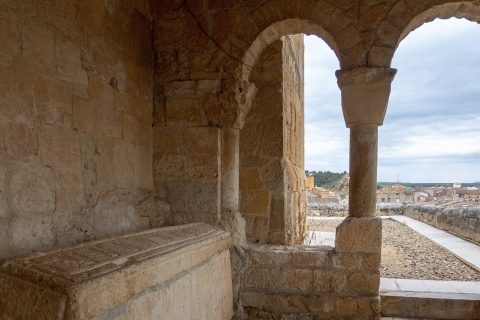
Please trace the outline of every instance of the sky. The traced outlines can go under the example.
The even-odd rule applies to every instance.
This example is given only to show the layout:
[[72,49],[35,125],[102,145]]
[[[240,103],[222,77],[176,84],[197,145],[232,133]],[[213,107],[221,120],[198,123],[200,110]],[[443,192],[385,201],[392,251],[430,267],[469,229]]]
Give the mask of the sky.
[[[392,90],[384,123],[379,129],[378,181],[425,182],[471,182],[480,181],[480,25],[464,20],[438,20],[425,24],[412,32],[401,42],[391,65],[398,70],[392,85]],[[349,131],[345,126],[340,101],[340,91],[336,82],[335,71],[339,69],[338,60],[332,50],[317,36],[305,36],[305,169],[311,171],[328,171],[339,172],[348,171]]]

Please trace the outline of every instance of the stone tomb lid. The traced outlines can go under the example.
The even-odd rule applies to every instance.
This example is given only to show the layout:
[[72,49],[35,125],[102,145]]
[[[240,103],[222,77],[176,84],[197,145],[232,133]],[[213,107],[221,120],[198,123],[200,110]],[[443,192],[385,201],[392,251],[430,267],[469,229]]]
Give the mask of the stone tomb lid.
[[228,248],[230,244],[230,235],[224,231],[204,223],[195,223],[191,224],[146,230],[132,234],[125,235],[84,243],[70,247],[57,249],[46,252],[37,253],[22,257],[9,259],[4,262],[0,269],[2,273],[36,282],[43,282],[42,279],[49,282],[54,281],[62,287],[62,283],[67,286],[102,276],[152,258],[178,254],[182,254],[183,249],[199,243],[219,241],[223,242],[222,249]]

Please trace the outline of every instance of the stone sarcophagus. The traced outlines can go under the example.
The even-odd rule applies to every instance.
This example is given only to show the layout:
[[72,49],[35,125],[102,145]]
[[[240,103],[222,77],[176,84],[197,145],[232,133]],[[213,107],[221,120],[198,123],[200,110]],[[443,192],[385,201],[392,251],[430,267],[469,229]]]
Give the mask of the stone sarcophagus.
[[92,242],[23,257],[6,260],[0,268],[0,319],[103,319],[232,319],[232,288],[229,250],[231,239],[229,234],[207,224],[198,223],[150,230]]

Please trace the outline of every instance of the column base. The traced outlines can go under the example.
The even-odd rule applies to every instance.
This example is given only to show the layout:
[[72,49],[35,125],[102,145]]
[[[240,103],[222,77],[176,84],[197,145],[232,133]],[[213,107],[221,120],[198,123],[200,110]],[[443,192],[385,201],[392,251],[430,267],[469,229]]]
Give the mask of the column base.
[[381,253],[382,227],[382,220],[378,217],[347,217],[337,228],[336,232],[335,251],[340,252],[352,252],[375,253]]

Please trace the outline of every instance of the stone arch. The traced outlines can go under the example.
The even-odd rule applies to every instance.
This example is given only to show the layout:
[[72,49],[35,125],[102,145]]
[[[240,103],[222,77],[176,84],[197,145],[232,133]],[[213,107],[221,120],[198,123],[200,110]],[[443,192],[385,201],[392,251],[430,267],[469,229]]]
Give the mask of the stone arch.
[[368,64],[371,66],[390,67],[394,54],[400,43],[408,34],[421,26],[436,19],[449,19],[454,17],[460,19],[464,18],[473,22],[480,23],[480,5],[474,1],[437,1],[442,3],[435,5],[426,5],[418,1],[412,0],[400,1],[393,7],[382,21],[377,30],[377,35],[374,43],[368,53]]
[[273,23],[260,33],[245,53],[242,59],[243,64],[242,69],[242,79],[249,82],[251,72],[260,56],[267,47],[273,42],[278,40],[284,36],[299,34],[315,35],[324,40],[327,44],[335,53],[338,58],[340,55],[337,44],[332,36],[329,32],[309,21],[296,18],[294,19],[289,19]]
[[[303,157],[303,88],[300,99],[296,92],[291,100],[281,93],[288,90],[285,85],[282,89],[267,93],[274,100],[273,95],[280,96],[277,103],[270,103],[262,97],[261,109],[255,101],[258,88],[258,96],[264,96],[265,90],[264,84],[259,86],[254,74],[258,72],[257,68],[264,68],[265,54],[272,51],[277,53],[274,64],[280,67],[278,74],[279,82],[274,84],[282,86],[282,69],[286,60],[291,59],[287,54],[278,61],[278,54],[283,55],[287,43],[296,42],[295,34],[313,34],[324,40],[332,49],[338,58],[340,54],[337,43],[329,32],[310,21],[296,18],[292,18],[273,23],[266,28],[257,36],[242,58],[241,82],[247,87],[244,98],[239,101],[240,115],[245,120],[240,123],[240,158],[259,157],[253,166],[251,160],[247,161],[250,165],[244,165],[240,159],[240,209],[242,213],[251,212],[247,208],[264,212],[260,217],[256,211],[255,217],[245,216],[247,223],[247,238],[263,243],[285,244],[289,245],[302,243],[306,233],[306,203],[304,174]],[[245,148],[245,135],[251,136],[252,125],[255,131],[264,128],[263,134],[254,133],[255,139],[261,140],[260,144],[272,144],[276,147],[268,150],[262,155],[250,155],[251,148]],[[246,117],[253,112],[258,119],[256,125],[251,123],[252,116]],[[295,114],[299,121],[292,121],[290,114]],[[255,182],[255,186],[245,183],[249,179]],[[303,85],[303,80],[293,82],[298,86]],[[267,114],[276,114],[274,118],[269,118]],[[303,35],[300,42],[303,49]],[[272,122],[277,124],[268,127]]]

